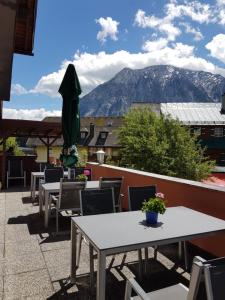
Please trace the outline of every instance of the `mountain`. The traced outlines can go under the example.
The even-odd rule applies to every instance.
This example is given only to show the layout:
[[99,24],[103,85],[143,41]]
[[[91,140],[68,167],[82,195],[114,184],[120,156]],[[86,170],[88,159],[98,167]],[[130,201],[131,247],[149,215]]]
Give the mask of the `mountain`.
[[152,102],[156,103],[167,102],[216,102],[220,101],[222,95],[225,91],[225,78],[220,75],[202,71],[193,71],[166,65],[159,65],[135,70],[125,68],[117,74],[111,80],[100,85],[88,94],[83,97],[80,102],[80,110],[82,116],[116,116],[124,114],[133,102]]

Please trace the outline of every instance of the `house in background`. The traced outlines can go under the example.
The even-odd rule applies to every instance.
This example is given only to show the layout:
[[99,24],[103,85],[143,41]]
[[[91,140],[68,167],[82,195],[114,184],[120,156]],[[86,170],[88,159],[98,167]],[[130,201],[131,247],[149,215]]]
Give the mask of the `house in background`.
[[210,159],[215,160],[217,165],[221,166],[225,166],[225,93],[222,97],[221,103],[195,103],[191,102],[187,103],[161,103],[135,102],[131,105],[135,108],[146,106],[150,107],[154,112],[158,114],[162,114],[178,120],[185,126],[188,126],[192,132],[196,132],[201,145],[206,147],[206,155],[210,157]]
[[223,114],[223,109],[220,103],[161,103],[161,112],[165,115],[170,115],[171,117],[180,121],[186,126],[190,127],[192,131],[197,133],[199,135],[198,138],[202,146],[204,146],[207,148],[206,153],[211,159],[215,160],[217,165],[225,165],[225,114]]
[[[102,148],[106,154],[106,158],[109,157],[113,160],[117,160],[118,156],[118,152],[119,146],[117,135],[117,131],[122,125],[123,117],[81,117],[80,139],[78,145],[78,151],[82,152],[84,156],[86,154],[88,161],[97,161],[96,152]],[[37,162],[47,162],[47,150],[45,144],[42,142],[47,142],[44,138],[40,140],[39,138],[28,138],[26,145],[29,147],[34,147],[36,151],[37,157]],[[49,156],[51,162],[56,161],[59,157],[62,150],[63,142],[63,138],[61,137],[54,141],[49,150]],[[48,122],[52,122],[61,123],[61,118],[59,117],[46,117],[43,121]],[[49,143],[52,143],[50,138]]]

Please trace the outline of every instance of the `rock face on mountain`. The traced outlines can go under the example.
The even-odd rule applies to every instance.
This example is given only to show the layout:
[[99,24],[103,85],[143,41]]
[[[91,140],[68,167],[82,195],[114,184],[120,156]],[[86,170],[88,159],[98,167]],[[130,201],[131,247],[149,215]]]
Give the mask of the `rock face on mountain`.
[[216,102],[220,101],[222,95],[225,91],[225,79],[223,76],[201,71],[195,71],[164,65],[159,65],[141,69],[134,70],[127,68],[123,69],[110,80],[100,85],[88,94],[83,97],[80,102],[81,116],[116,116],[123,115],[128,109],[133,102],[151,102],[155,103],[172,102]]

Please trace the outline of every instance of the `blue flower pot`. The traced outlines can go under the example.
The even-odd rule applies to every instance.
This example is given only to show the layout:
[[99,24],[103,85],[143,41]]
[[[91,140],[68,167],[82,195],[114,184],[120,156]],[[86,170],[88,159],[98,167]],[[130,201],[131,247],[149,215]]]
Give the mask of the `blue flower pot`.
[[158,220],[158,213],[156,212],[149,211],[151,212],[146,212],[146,220],[147,224],[156,224]]

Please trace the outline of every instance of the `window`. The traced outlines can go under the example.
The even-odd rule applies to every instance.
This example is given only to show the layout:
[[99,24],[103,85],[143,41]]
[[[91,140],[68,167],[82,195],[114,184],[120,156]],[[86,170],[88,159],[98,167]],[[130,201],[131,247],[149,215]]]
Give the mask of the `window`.
[[86,132],[82,132],[80,133],[81,139],[85,139],[86,137]]
[[197,127],[193,129],[193,132],[199,136],[201,135],[201,127]]
[[223,128],[221,127],[215,127],[214,130],[214,136],[217,137],[223,137]]
[[101,132],[100,135],[101,140],[102,139],[106,139],[107,135],[107,133],[105,132]]

